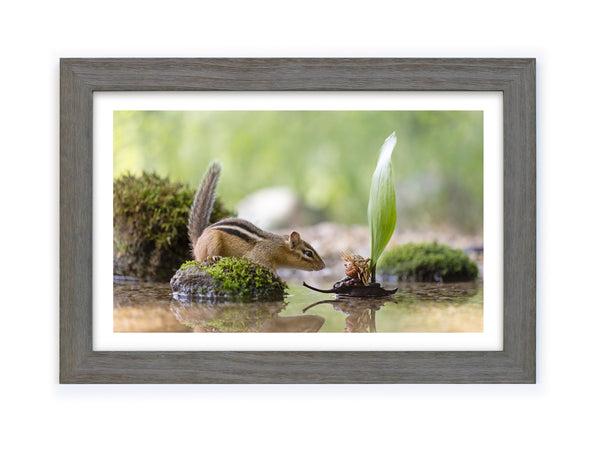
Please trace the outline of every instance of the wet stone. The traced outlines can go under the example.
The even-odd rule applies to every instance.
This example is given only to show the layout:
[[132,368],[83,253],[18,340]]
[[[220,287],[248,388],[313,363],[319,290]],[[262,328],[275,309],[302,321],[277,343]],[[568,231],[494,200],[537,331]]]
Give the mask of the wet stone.
[[181,301],[200,300],[222,300],[248,302],[257,301],[280,301],[284,299],[285,295],[286,284],[269,269],[253,261],[244,258],[230,257],[206,258],[203,262],[191,261],[184,263],[171,279],[170,283],[174,298]]

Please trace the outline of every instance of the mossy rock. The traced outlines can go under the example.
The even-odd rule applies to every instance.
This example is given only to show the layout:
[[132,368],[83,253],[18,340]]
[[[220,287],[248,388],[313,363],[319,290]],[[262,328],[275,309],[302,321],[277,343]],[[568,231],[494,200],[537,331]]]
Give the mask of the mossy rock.
[[175,297],[182,300],[206,299],[211,300],[225,300],[246,302],[253,301],[273,301],[284,300],[286,284],[269,269],[249,259],[236,257],[210,257],[201,262],[193,261],[188,261],[184,263],[171,279],[171,287]]
[[[153,173],[144,173],[140,176],[126,175],[114,181],[113,192],[113,274],[119,276],[128,276],[154,281],[168,281],[181,262],[190,258],[190,246],[187,231],[188,217],[195,192],[184,184],[172,182]],[[211,217],[211,223],[231,215],[217,199]]]
[[384,275],[392,275],[403,281],[437,282],[441,281],[446,282],[470,281],[478,278],[478,265],[468,257],[465,252],[459,249],[454,249],[446,245],[434,242],[432,243],[410,243],[392,248],[383,254],[377,265],[377,271]]

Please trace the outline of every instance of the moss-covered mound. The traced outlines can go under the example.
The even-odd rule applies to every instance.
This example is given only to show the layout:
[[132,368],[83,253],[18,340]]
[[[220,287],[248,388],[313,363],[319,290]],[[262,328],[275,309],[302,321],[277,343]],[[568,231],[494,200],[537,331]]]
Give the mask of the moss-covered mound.
[[410,243],[392,248],[383,255],[377,265],[377,270],[382,274],[395,276],[404,281],[423,281],[427,282],[436,281],[453,282],[474,280],[478,275],[478,266],[461,250],[452,248],[446,245],[435,243]]
[[[129,276],[156,281],[168,281],[181,262],[190,258],[190,246],[187,233],[188,216],[195,192],[184,184],[172,182],[153,173],[144,173],[140,176],[126,175],[114,181],[113,190],[113,274],[121,276]],[[211,218],[212,222],[231,215],[217,199]]]
[[193,261],[188,261],[184,263],[171,279],[171,287],[176,298],[181,299],[221,299],[246,302],[251,301],[272,301],[283,300],[285,294],[286,284],[269,269],[255,262],[245,258],[233,257],[210,257],[201,262]]

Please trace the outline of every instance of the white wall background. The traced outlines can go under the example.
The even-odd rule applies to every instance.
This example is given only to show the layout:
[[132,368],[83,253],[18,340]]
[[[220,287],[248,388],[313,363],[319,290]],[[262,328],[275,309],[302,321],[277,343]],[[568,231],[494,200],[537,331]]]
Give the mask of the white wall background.
[[[1,184],[3,281],[1,467],[3,474],[448,474],[598,474],[598,339],[600,327],[598,304],[598,149],[599,109],[597,46],[600,42],[591,2],[556,3],[513,1],[356,2],[303,1],[290,4],[275,1],[229,2],[129,2],[108,0],[100,3],[67,1],[10,3],[4,6],[0,36],[4,69],[0,76],[2,167]],[[538,61],[538,385],[526,386],[58,386],[58,58],[63,56],[411,56],[536,57]]]

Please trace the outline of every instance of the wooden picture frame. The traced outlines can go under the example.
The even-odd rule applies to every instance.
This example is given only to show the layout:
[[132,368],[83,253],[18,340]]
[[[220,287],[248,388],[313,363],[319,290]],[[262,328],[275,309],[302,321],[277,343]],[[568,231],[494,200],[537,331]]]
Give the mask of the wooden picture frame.
[[[269,59],[60,59],[60,383],[535,383],[536,211],[536,126],[535,59],[331,59],[327,58]],[[501,91],[503,95],[503,234],[503,351],[382,351],[280,352],[94,351],[92,344],[92,163],[93,92],[98,91],[195,91],[200,90],[241,91]]]

